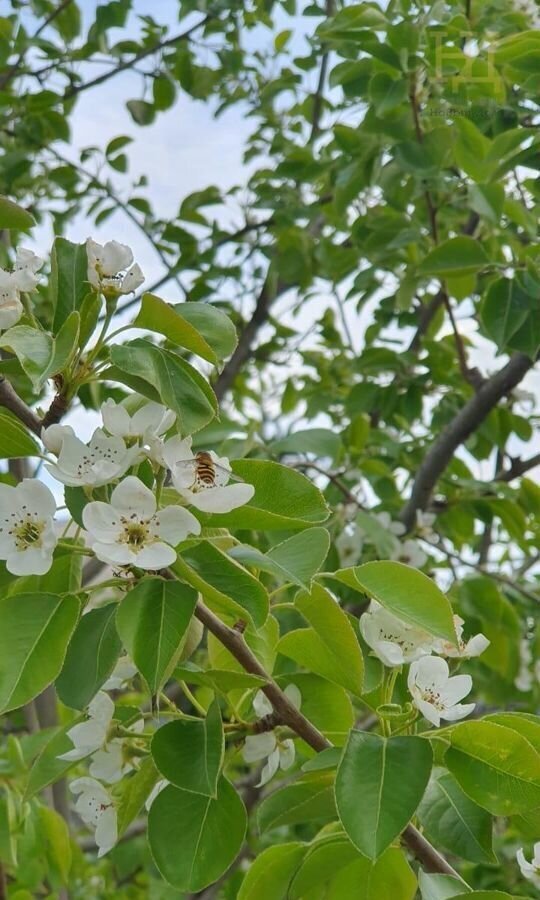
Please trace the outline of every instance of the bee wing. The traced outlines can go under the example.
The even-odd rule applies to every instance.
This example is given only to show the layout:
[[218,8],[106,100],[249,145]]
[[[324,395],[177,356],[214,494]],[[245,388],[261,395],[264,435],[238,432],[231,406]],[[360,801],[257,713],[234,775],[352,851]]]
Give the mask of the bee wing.
[[174,468],[178,468],[185,471],[190,471],[195,473],[197,468],[197,464],[195,459],[188,460],[183,460],[179,461],[174,464]]
[[244,479],[239,476],[235,475],[232,471],[223,467],[218,464],[214,463],[214,467],[216,471],[220,473],[224,476],[227,476],[230,481],[240,482],[244,483]]

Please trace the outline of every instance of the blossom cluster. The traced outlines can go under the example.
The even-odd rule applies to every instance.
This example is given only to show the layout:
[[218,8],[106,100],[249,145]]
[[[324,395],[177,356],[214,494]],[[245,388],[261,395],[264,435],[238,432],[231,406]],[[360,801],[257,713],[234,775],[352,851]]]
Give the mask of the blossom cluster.
[[80,777],[71,782],[70,789],[77,797],[75,809],[83,822],[93,829],[99,857],[103,856],[115,845],[118,835],[116,800],[112,786],[118,783],[124,775],[137,767],[138,756],[131,753],[137,737],[143,730],[144,722],[140,718],[123,731],[131,732],[133,740],[114,736],[115,730],[113,723],[115,712],[115,704],[106,691],[124,687],[137,671],[129,658],[125,656],[120,658],[112,674],[89,704],[85,720],[76,724],[66,732],[74,747],[57,758],[69,762],[76,762],[90,758],[89,776]]
[[[428,557],[414,538],[403,538],[406,529],[403,523],[392,520],[388,512],[384,511],[373,515],[373,522],[376,528],[384,530],[384,557],[393,560],[399,561],[417,568],[422,568],[427,561]],[[356,521],[349,521],[336,539],[336,547],[341,565],[345,567],[356,565],[360,561],[366,539],[373,543],[373,536],[369,535],[364,525]],[[426,538],[430,537],[435,516],[430,513],[418,511],[416,529],[418,536]]]
[[413,704],[429,722],[438,727],[442,719],[455,721],[463,718],[473,711],[475,703],[461,704],[461,700],[469,694],[472,688],[471,675],[460,675],[450,676],[449,666],[445,658],[466,659],[479,656],[489,645],[489,640],[481,633],[464,642],[463,635],[464,620],[454,615],[457,646],[447,641],[434,637],[426,631],[405,622],[386,610],[377,601],[372,601],[368,610],[360,619],[360,631],[364,640],[385,666],[392,668],[410,664],[407,683]]
[[[90,500],[82,511],[87,541],[99,560],[115,566],[135,566],[147,570],[157,570],[172,564],[176,558],[176,547],[190,535],[199,535],[201,528],[199,520],[184,505],[209,513],[225,513],[247,503],[254,494],[253,486],[245,483],[227,484],[232,474],[228,460],[212,452],[208,454],[216,474],[212,484],[200,481],[196,457],[191,448],[191,438],[170,437],[166,439],[161,435],[175,422],[175,414],[156,402],[147,402],[131,416],[125,406],[109,400],[102,407],[104,428],[97,428],[88,444],[81,441],[70,426],[51,425],[42,432],[44,446],[54,458],[45,464],[48,471],[55,479],[67,486],[84,488],[89,494],[96,489],[115,484],[108,500]],[[0,517],[0,558],[5,559],[8,570],[16,575],[43,574],[50,568],[57,540],[53,522],[56,507],[53,495],[46,486],[34,480],[26,479],[15,487],[1,485],[2,513]],[[183,505],[167,505],[159,510],[155,493],[136,475],[126,473],[147,459],[157,471],[169,468],[173,485]]]

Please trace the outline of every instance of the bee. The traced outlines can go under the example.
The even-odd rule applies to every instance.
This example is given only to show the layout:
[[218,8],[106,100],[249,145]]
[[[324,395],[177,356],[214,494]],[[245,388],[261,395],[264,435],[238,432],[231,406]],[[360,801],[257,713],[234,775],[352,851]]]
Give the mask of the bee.
[[194,459],[177,462],[175,468],[178,471],[189,471],[193,473],[193,486],[200,490],[226,485],[229,480],[243,483],[243,479],[235,475],[228,469],[216,463],[208,451],[200,451],[195,454]]

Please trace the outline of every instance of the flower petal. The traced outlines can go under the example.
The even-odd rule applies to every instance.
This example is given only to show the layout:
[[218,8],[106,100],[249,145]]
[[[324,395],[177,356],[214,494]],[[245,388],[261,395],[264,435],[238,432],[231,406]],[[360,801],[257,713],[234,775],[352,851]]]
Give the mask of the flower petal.
[[256,735],[250,735],[246,737],[243,749],[243,757],[246,762],[251,762],[258,761],[267,757],[275,751],[276,743],[276,739],[273,732],[266,732]]
[[119,519],[118,511],[113,508],[113,506],[102,501],[92,501],[85,506],[83,510],[82,517],[84,527],[92,536],[101,541],[113,541],[122,533],[122,525]]
[[243,483],[211,488],[198,492],[187,491],[178,487],[175,482],[178,493],[188,502],[199,510],[210,513],[227,513],[249,502],[254,495],[255,489],[252,485]]
[[118,565],[122,566],[135,564],[136,555],[126,544],[110,543],[103,543],[95,541],[92,546],[93,551],[99,560],[113,566]]
[[260,787],[269,782],[278,770],[280,758],[279,751],[276,746],[276,748],[269,757],[268,760],[261,773],[261,778],[256,786]]
[[7,556],[6,563],[6,567],[11,574],[18,575],[43,575],[48,572],[52,564],[53,558],[51,552],[42,547],[29,547],[22,550],[15,549]]
[[260,689],[255,695],[252,703],[254,711],[259,718],[261,718],[272,713],[273,711],[273,707],[271,702]]
[[158,512],[155,518],[156,522],[155,529],[158,535],[165,541],[175,547],[190,534],[200,534],[201,528],[200,523],[192,513],[182,507],[176,506],[168,506]]
[[99,818],[96,828],[94,837],[96,843],[99,848],[98,854],[98,858],[100,858],[111,850],[117,842],[118,837],[117,814],[110,800],[111,805],[103,811]]
[[176,561],[177,555],[175,550],[167,544],[158,541],[144,547],[138,552],[135,555],[134,565],[147,570],[156,570],[164,568],[171,565]]
[[468,704],[457,704],[447,709],[440,714],[442,718],[448,721],[457,721],[466,717],[475,709],[476,703],[470,703]]
[[156,502],[155,497],[152,491],[144,485],[140,479],[134,476],[128,476],[121,483],[116,486],[111,495],[111,504],[118,510],[123,513],[136,511],[138,518],[149,518],[154,515],[156,508]]
[[472,677],[464,674],[451,677],[441,691],[442,700],[446,706],[450,706],[459,701],[469,694],[472,688]]
[[280,760],[279,763],[282,770],[287,770],[294,764],[295,758],[295,747],[293,739],[286,739],[281,744],[279,748],[279,756]]

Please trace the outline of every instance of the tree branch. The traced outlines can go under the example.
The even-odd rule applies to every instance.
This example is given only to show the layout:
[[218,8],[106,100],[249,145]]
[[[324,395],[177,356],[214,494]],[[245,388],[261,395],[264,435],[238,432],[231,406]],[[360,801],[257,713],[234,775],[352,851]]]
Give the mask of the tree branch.
[[9,410],[25,425],[34,433],[39,437],[41,434],[42,425],[41,421],[38,417],[16,393],[9,382],[2,376],[0,376],[0,405]]
[[52,23],[58,15],[66,9],[74,0],[62,0],[58,7],[51,12],[37,29],[32,36],[27,47],[21,52],[15,62],[0,79],[0,90],[3,90],[17,73],[24,60],[27,51],[35,42],[48,25]]
[[523,353],[515,353],[504,367],[484,382],[477,392],[465,405],[445,428],[431,446],[419,468],[413,485],[411,496],[400,514],[400,519],[409,530],[414,526],[416,511],[426,509],[433,490],[440,476],[450,463],[457,448],[474,432],[500,400],[518,384],[535,363]]
[[540,453],[539,453],[527,459],[516,458],[512,459],[510,467],[506,470],[502,468],[497,471],[494,476],[494,480],[498,481],[509,482],[525,473],[536,466],[540,465]]
[[[195,609],[195,615],[249,673],[257,675],[265,679],[266,683],[261,689],[271,702],[274,709],[284,724],[288,726],[311,747],[318,752],[329,748],[333,745],[324,736],[290,701],[274,680],[266,672],[252,652],[239,632],[226,625],[199,600]],[[462,880],[458,874],[442,856],[428,842],[413,825],[409,824],[402,834],[402,840],[427,871],[449,874]]]
[[216,396],[220,401],[230,389],[243,365],[251,355],[254,342],[259,330],[268,318],[270,307],[281,294],[290,286],[282,280],[278,281],[277,285],[272,286],[272,276],[268,273],[258,296],[253,314],[250,320],[246,322],[240,333],[238,343],[233,354],[224,367],[213,386]]
[[149,56],[167,47],[175,45],[190,38],[193,33],[208,23],[214,16],[210,14],[207,14],[193,26],[185,31],[173,37],[164,40],[143,50],[136,54],[130,59],[123,62],[114,68],[91,80],[82,84],[76,85],[72,85],[64,92],[64,99],[69,99],[85,91],[104,83],[124,71],[131,68],[139,62]]

